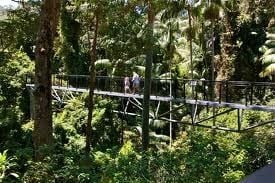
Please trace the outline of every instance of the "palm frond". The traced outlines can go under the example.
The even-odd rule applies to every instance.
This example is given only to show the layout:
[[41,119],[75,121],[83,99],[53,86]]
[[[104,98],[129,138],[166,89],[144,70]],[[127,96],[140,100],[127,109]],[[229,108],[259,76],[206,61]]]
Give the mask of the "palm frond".
[[269,39],[275,40],[275,33],[267,33],[266,38]]
[[267,46],[264,45],[259,48],[259,52],[264,53],[269,49]]
[[143,76],[145,75],[145,66],[135,66],[135,68],[137,72],[138,73]]
[[150,132],[149,136],[152,138],[154,139],[152,140],[163,141],[167,141],[167,143],[170,139],[169,136],[158,134],[157,134],[154,132]]
[[275,63],[274,63],[272,64],[271,64],[264,69],[259,75],[260,77],[264,77],[274,75],[275,73]]
[[204,10],[203,15],[204,13],[204,18],[207,20],[215,20],[219,19],[221,10],[221,6],[215,3],[211,3],[211,5],[205,9]]
[[146,55],[138,55],[140,56],[133,57],[126,61],[125,64],[130,65],[144,65],[146,59]]
[[275,40],[267,40],[265,43],[266,46],[271,47],[275,47]]
[[100,59],[96,61],[95,64],[96,68],[108,68],[112,66],[112,64],[109,59]]
[[170,76],[170,72],[168,72],[161,74],[159,77],[159,78],[164,79],[170,79],[171,77]]
[[166,124],[167,123],[162,120],[158,120],[156,119],[152,120],[154,119],[150,120],[149,119],[149,124],[154,127],[157,128],[163,128]]
[[265,64],[270,64],[275,63],[275,54],[272,54],[268,55],[264,55],[262,58],[262,62]]
[[265,51],[263,56],[273,54],[275,54],[275,48],[269,48],[269,49]]

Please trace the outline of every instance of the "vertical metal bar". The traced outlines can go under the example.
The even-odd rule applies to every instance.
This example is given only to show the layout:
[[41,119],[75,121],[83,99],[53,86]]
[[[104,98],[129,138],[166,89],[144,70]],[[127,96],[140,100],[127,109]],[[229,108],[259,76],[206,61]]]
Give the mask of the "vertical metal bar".
[[86,88],[88,91],[89,87],[89,81],[90,79],[87,75],[86,80],[87,82],[86,85],[87,83]]
[[254,84],[252,83],[251,82],[251,86],[250,99],[250,105],[254,104],[253,103],[253,90],[254,86],[253,88]]
[[69,86],[70,76],[68,74],[67,79],[67,88],[69,88]]
[[[206,98],[205,98],[208,101],[209,98],[209,95],[208,94],[210,93],[208,92],[209,91],[209,88],[212,88],[208,86],[211,86],[211,84],[209,83],[209,81],[205,81],[205,87],[207,87],[207,89],[205,88],[205,96]],[[207,111],[207,113],[209,113],[209,105],[206,105],[206,111]],[[208,89],[208,90],[207,89]]]
[[71,82],[72,75],[71,77],[71,75],[67,75],[67,86],[69,89]]
[[151,95],[153,95],[157,96],[155,93],[155,79],[152,79],[151,84]]
[[51,77],[51,84],[53,87],[54,83],[54,74],[52,74]]
[[[124,78],[121,78],[121,90],[123,94],[124,91]],[[139,83],[140,85],[140,82]]]
[[[170,87],[169,83],[170,84],[167,77],[165,79],[165,96],[167,96],[169,96],[170,94],[170,92],[169,93],[168,95],[167,94],[168,92],[167,89],[169,85]],[[169,91],[171,90],[170,89],[169,87]]]
[[109,80],[110,92],[112,92],[112,77],[110,77]]
[[250,97],[249,92],[250,94],[249,90],[249,86],[246,86],[245,91],[245,104],[247,107],[248,103],[248,94]]
[[[172,121],[171,123],[172,117],[172,100],[170,100],[170,106],[169,110],[170,110],[169,116],[170,120],[170,125],[169,123],[170,131],[169,129],[170,133],[170,149],[172,146]],[[170,98],[172,98],[172,80],[171,67],[170,70]]]
[[219,85],[219,103],[221,103],[222,97],[222,80]]
[[119,90],[123,92],[122,93],[124,92],[124,78],[119,79],[121,80],[121,84],[120,87],[121,85],[121,90]]
[[228,92],[229,88],[228,90],[229,84],[227,80],[226,83],[226,102],[229,102],[229,95],[228,97],[229,94]]
[[238,123],[238,131],[242,130],[241,129],[242,117],[242,109],[237,109]]
[[173,88],[174,96],[176,99],[178,97],[177,93],[178,95],[178,81],[176,77],[173,79],[174,84],[172,88]]
[[[100,90],[99,87],[99,82],[100,84],[99,79],[100,78],[96,77],[96,83],[97,81],[96,86],[95,90],[96,88],[96,90]],[[103,83],[104,83],[104,82],[103,81]]]
[[198,91],[195,87],[194,85],[195,96],[195,100],[199,99],[198,98]]
[[54,73],[53,77],[53,81],[52,85],[56,85],[56,80],[55,82],[56,75]]
[[213,80],[209,81],[211,82],[211,96],[210,100],[214,102],[215,96],[215,81]]
[[34,119],[34,111],[35,113],[34,106],[34,100],[33,89],[31,88],[29,89],[30,95],[30,119]]
[[184,80],[183,81],[183,98],[186,99],[186,84]]
[[158,92],[157,88],[158,80],[156,79],[154,80],[155,84],[155,95],[158,96],[157,90]]
[[206,82],[205,81],[201,81],[203,82],[203,100],[206,100]]
[[217,126],[216,125],[216,110],[214,106],[213,107],[213,127]]
[[[197,97],[197,93],[195,90],[195,87],[193,77],[192,76],[191,84],[191,88],[192,96],[191,97],[193,101],[195,97],[196,99]],[[194,111],[195,113],[194,106],[195,108],[194,104],[191,104],[191,111],[192,125],[194,125],[195,124],[194,119]],[[195,94],[194,92],[195,92],[196,92]]]
[[113,87],[113,91],[116,92],[118,87],[116,86],[118,86],[118,82],[117,78],[114,78]]

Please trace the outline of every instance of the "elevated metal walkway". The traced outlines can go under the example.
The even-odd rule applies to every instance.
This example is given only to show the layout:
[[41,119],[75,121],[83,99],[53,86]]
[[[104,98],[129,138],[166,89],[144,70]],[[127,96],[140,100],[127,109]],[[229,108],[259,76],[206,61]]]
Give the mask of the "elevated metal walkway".
[[[168,122],[183,123],[183,124],[192,125],[221,130],[240,132],[266,124],[274,122],[275,119],[249,124],[242,125],[242,118],[244,111],[248,110],[269,112],[274,114],[275,110],[275,83],[265,82],[230,81],[189,80],[185,79],[163,79],[159,78],[150,80],[152,83],[150,99],[155,105],[151,107],[155,109],[154,113],[149,115],[153,119],[164,120]],[[140,111],[142,111],[142,101],[143,97],[142,93],[143,83],[141,79],[140,92],[135,94],[129,93],[124,93],[124,88],[123,84],[124,78],[116,77],[98,76],[96,79],[94,94],[122,99],[127,103],[122,110],[116,112],[131,115],[139,115],[138,113],[128,112],[127,109],[130,103],[131,104]],[[52,75],[52,82],[53,98],[60,102],[64,102],[68,98],[72,98],[74,93],[81,93],[88,92],[88,86],[89,76],[83,75]],[[234,111],[235,109],[237,112],[237,122],[235,127],[226,127],[226,124],[219,125],[215,123],[215,117]],[[175,114],[179,110],[185,106],[190,107],[193,105],[194,110],[191,114],[191,122],[180,119],[172,119],[167,117],[172,113]],[[200,120],[197,109],[202,107],[225,108],[222,112],[217,112],[217,110],[213,110],[213,115]],[[160,103],[164,104],[174,103],[174,107],[161,114],[159,114]],[[32,77],[27,77],[27,87],[34,90],[35,88]],[[211,119],[214,123],[210,125],[204,123],[208,123]]]

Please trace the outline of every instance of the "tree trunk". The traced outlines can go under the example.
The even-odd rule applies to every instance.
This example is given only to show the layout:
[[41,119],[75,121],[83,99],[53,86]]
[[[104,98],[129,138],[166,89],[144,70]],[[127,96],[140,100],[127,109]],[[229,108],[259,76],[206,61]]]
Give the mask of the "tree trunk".
[[92,118],[94,103],[94,96],[95,80],[95,76],[96,76],[95,72],[96,53],[97,41],[99,22],[99,17],[97,13],[95,16],[95,21],[94,38],[92,44],[92,46],[90,52],[91,61],[90,66],[90,70],[89,87],[88,106],[88,115],[86,131],[86,147],[85,149],[87,154],[89,154],[91,149],[90,147],[91,143],[92,128],[91,127]]
[[43,153],[38,151],[40,146],[52,144],[53,138],[52,118],[51,103],[51,59],[53,55],[53,44],[57,26],[60,8],[60,0],[46,0],[42,2],[39,32],[37,36],[35,54],[35,80],[34,103],[34,128],[33,137],[35,153],[35,159],[40,161],[43,157]]
[[146,52],[147,50],[146,56],[146,60],[145,79],[144,93],[143,104],[142,123],[142,147],[143,151],[147,151],[149,144],[149,109],[150,103],[151,83],[152,64],[153,58],[153,27],[155,16],[154,11],[152,5],[150,1],[148,1],[148,31],[146,37],[147,35]]
[[[189,6],[188,9],[188,14],[189,30],[189,41],[190,57],[191,73],[191,80],[195,79],[194,78],[193,73],[193,54],[192,39],[192,19],[191,10],[191,6]],[[193,89],[192,91],[192,96],[193,94]]]
[[230,80],[233,74],[234,70],[234,62],[236,50],[236,40],[234,40],[234,33],[236,28],[237,22],[236,22],[238,14],[237,10],[228,10],[224,11],[224,31],[221,35],[221,43],[222,41],[221,48],[221,59],[217,64],[216,62],[217,68],[217,76],[216,80]]
[[[192,32],[193,34],[192,27],[192,20],[191,9],[191,5],[189,5],[188,8],[188,14],[189,30],[189,44],[190,58],[191,76],[191,80],[195,79],[194,78],[193,65],[193,53],[192,40],[193,42],[192,35],[193,37]],[[194,119],[195,107],[196,106],[192,105],[191,112],[191,116],[192,124],[194,124]],[[192,99],[194,99],[194,87],[193,82],[191,88],[192,95]]]

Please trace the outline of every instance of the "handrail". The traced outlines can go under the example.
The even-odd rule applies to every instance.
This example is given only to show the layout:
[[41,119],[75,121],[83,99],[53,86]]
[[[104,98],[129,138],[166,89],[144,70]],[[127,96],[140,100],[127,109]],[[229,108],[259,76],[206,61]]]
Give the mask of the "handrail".
[[[250,105],[257,105],[260,103],[264,103],[265,99],[263,98],[267,95],[275,95],[275,83],[269,82],[261,82],[239,81],[217,81],[192,79],[174,78],[152,78],[151,95],[166,97],[170,97],[170,83],[172,83],[172,98],[178,98],[200,100],[216,102],[223,103],[221,102],[232,103]],[[52,76],[52,81],[53,85],[58,86],[66,87],[81,88],[88,89],[89,75],[69,75],[57,74]],[[95,89],[100,91],[124,93],[124,78],[117,76],[96,76],[95,82]],[[26,83],[31,84],[34,80],[32,75],[28,75],[26,78]],[[142,90],[144,83],[143,77],[140,81],[140,89]],[[192,86],[193,88],[194,86],[195,98],[192,98],[191,91]],[[214,91],[214,98],[212,97],[211,92]],[[142,93],[141,91],[138,93]]]
[[[206,82],[224,83],[228,83],[237,84],[241,85],[248,86],[252,84],[255,86],[275,86],[275,83],[273,82],[254,81],[244,81],[236,80],[238,81],[226,80],[214,80],[216,81],[201,79],[196,79],[190,80],[192,79],[176,78],[152,78],[152,80],[159,81],[171,81],[169,80],[176,81],[174,80],[181,81],[185,81],[187,82],[196,81],[197,83],[204,82],[208,83]],[[53,76],[60,77],[67,78],[65,77],[74,78],[88,78],[91,76],[87,75],[74,75],[56,74],[51,75]],[[100,78],[98,79],[105,78],[120,79],[124,79],[124,77],[118,76],[96,76],[96,78]],[[30,74],[26,76],[30,78],[32,77],[33,79],[34,75],[32,74]],[[140,79],[143,80],[143,78]]]

